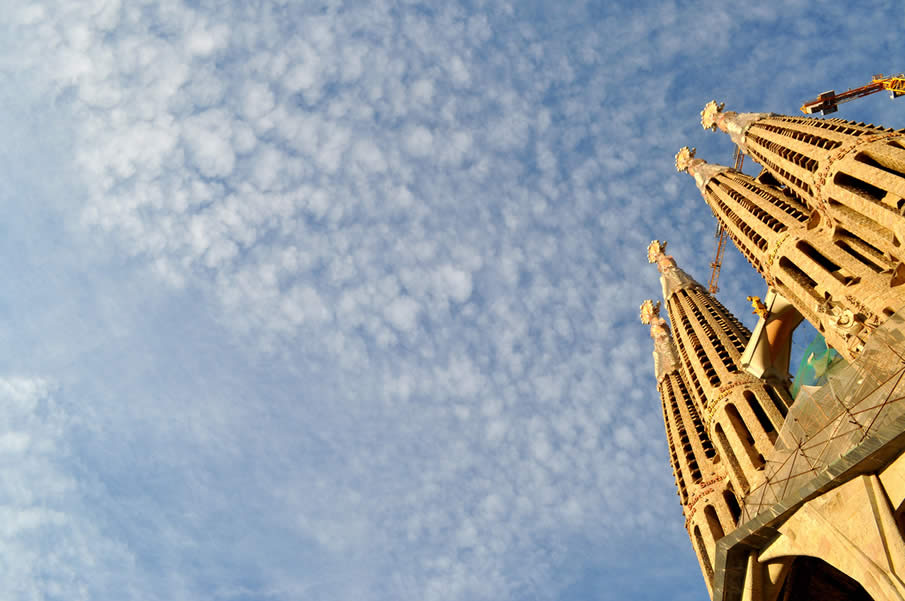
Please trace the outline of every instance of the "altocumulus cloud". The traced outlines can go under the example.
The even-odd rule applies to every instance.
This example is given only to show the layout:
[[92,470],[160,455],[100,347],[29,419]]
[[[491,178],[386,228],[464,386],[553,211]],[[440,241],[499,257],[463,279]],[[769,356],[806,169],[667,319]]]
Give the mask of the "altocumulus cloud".
[[3,558],[0,594],[11,599],[67,597],[82,598],[89,582],[102,589],[112,590],[121,589],[126,596],[132,596],[132,554],[126,546],[107,536],[87,516],[80,484],[66,467],[70,458],[66,435],[72,427],[73,417],[62,404],[55,401],[55,389],[44,380],[32,378],[8,378],[0,380],[0,402],[4,408],[0,420],[0,462],[3,466],[2,488],[3,500],[0,506],[0,554]]
[[[651,236],[669,236],[678,249],[710,233],[699,202],[669,174],[672,152],[687,142],[703,97],[691,87],[693,58],[725,55],[736,44],[756,46],[755,28],[778,22],[772,7],[737,16],[721,8],[689,11],[667,2],[634,13],[575,4],[550,12],[542,3],[254,2],[45,2],[17,6],[3,21],[10,34],[2,64],[6,72],[28,73],[29,89],[64,115],[73,155],[62,160],[77,193],[56,211],[172,298],[198,298],[200,312],[216,317],[196,340],[168,330],[172,322],[153,322],[139,328],[214,364],[230,365],[229,385],[202,390],[199,400],[177,404],[179,386],[215,379],[201,370],[176,383],[146,377],[147,386],[102,427],[99,400],[57,407],[54,387],[37,380],[8,380],[0,390],[9,399],[8,429],[0,433],[0,457],[29,459],[4,482],[8,553],[25,558],[9,590],[23,598],[179,598],[446,599],[555,598],[595,565],[600,570],[647,536],[660,541],[659,567],[677,546],[691,572],[681,576],[703,595],[671,488],[645,332],[636,322],[636,304],[658,290],[643,251]],[[73,451],[67,442],[109,433],[110,423],[122,429],[108,441],[111,456]],[[154,359],[125,347],[118,359],[126,370]],[[150,473],[142,487],[125,486],[130,465]],[[649,583],[663,583],[667,568],[639,568]],[[682,263],[699,274],[708,261],[701,255]],[[273,366],[266,379],[251,366],[263,359]],[[753,58],[736,61],[740,74],[757,63]],[[38,574],[34,557],[52,554]]]

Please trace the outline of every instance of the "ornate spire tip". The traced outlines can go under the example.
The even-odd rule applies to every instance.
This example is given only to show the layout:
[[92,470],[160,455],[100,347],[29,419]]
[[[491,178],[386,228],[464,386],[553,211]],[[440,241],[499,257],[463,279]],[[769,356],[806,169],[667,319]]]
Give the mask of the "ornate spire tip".
[[657,263],[659,256],[665,253],[667,243],[664,241],[654,240],[649,244],[648,249],[648,259],[649,263]]
[[656,303],[649,299],[643,302],[640,307],[640,317],[642,324],[650,324],[655,318],[659,316],[661,302],[657,301]]
[[717,118],[724,108],[725,103],[718,103],[714,100],[709,101],[701,112],[701,121],[703,129],[709,129],[712,131],[716,131],[717,127]]
[[676,170],[680,172],[687,170],[696,153],[696,149],[685,146],[678,151],[675,157],[675,162]]

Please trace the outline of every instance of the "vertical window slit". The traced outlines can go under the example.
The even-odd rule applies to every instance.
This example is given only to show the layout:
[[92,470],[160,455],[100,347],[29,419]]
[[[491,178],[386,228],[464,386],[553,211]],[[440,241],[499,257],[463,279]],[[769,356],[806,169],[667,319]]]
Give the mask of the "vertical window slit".
[[741,515],[741,508],[731,487],[723,491],[723,498],[729,510],[733,520],[734,525],[738,525]]

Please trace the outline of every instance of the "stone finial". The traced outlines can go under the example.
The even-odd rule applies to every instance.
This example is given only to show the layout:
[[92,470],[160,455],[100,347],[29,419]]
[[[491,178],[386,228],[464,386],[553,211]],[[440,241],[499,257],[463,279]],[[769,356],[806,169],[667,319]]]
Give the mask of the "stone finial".
[[674,345],[671,339],[669,328],[664,319],[659,316],[660,308],[660,301],[655,303],[648,299],[641,304],[640,313],[642,323],[650,325],[650,335],[654,342],[654,348],[653,353],[655,372],[658,383],[670,373],[678,370],[678,361]]
[[775,116],[771,113],[740,113],[724,110],[725,104],[714,101],[709,101],[701,112],[701,118],[702,128],[714,131],[718,129],[730,135],[731,139],[744,153],[748,152],[745,138],[747,131],[751,125],[765,118]]
[[728,170],[730,168],[723,166],[710,164],[703,160],[696,157],[696,149],[685,146],[676,154],[675,161],[676,169],[680,172],[685,171],[694,178],[697,186],[703,194],[709,181],[718,174]]
[[685,146],[678,151],[675,157],[675,164],[677,172],[687,171],[696,153],[696,149]]
[[656,264],[659,272],[662,274],[676,269],[676,264],[673,257],[665,254],[667,243],[666,241],[654,240],[648,245],[648,259],[649,263]]
[[648,261],[657,265],[658,270],[661,275],[661,283],[663,290],[663,298],[667,300],[671,297],[674,292],[680,289],[693,287],[702,288],[699,284],[685,272],[677,267],[674,257],[665,254],[667,242],[654,239],[648,247]]
[[653,240],[649,245],[647,250],[649,263],[657,263],[660,256],[665,254],[667,243],[666,241]]
[[659,317],[661,303],[658,300],[656,303],[649,299],[643,302],[640,307],[640,317],[642,324],[648,325],[652,323],[655,318]]
[[709,129],[715,132],[718,126],[717,123],[718,116],[724,111],[725,103],[718,103],[714,100],[709,101],[701,112],[701,117],[702,127],[705,129]]
[[662,342],[668,342],[670,335],[669,327],[664,319],[659,315],[661,303],[659,301],[655,303],[649,299],[641,303],[640,312],[641,322],[646,325],[650,325],[650,337],[655,340],[655,355],[658,353],[663,354],[665,350],[662,346]]

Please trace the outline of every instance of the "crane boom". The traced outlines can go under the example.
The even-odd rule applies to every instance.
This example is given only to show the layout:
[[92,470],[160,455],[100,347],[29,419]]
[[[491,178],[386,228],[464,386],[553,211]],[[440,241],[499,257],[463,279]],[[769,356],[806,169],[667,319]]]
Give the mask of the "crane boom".
[[[718,284],[727,233],[722,225],[718,225],[715,237],[717,240],[717,247],[714,260],[711,264],[712,271],[708,287],[708,291],[713,295],[719,291]],[[739,147],[736,145],[734,157],[734,170],[741,171],[744,159],[744,155]]]
[[708,291],[712,294],[719,292],[718,283],[721,268],[722,258],[725,246],[726,231],[719,225],[715,236],[717,239],[717,247],[715,259],[711,264],[712,271],[708,287]]
[[801,107],[801,111],[806,114],[820,112],[824,115],[838,110],[838,105],[847,102],[885,90],[890,91],[890,98],[896,98],[905,94],[905,74],[886,76],[880,74],[874,76],[871,82],[865,85],[837,94],[832,90],[822,93],[815,99],[804,103]]

